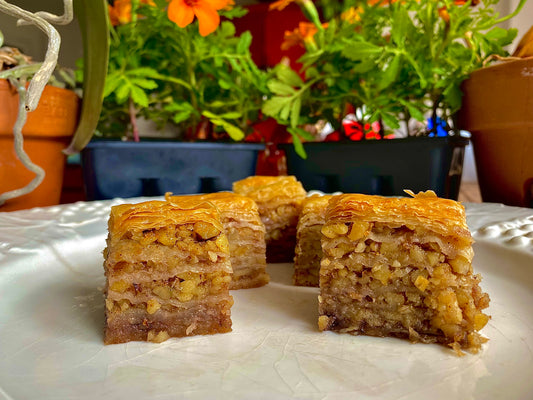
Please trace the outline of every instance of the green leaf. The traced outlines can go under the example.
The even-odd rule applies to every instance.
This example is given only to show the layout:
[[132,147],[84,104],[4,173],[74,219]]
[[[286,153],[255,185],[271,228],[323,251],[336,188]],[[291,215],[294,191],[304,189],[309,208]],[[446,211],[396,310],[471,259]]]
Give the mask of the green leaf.
[[138,105],[142,107],[148,107],[149,103],[149,101],[148,97],[144,91],[140,87],[136,86],[131,86],[131,97],[134,102]]
[[281,109],[279,113],[279,118],[283,121],[287,121],[290,115],[291,111],[291,102],[289,98],[289,101],[286,102]]
[[148,67],[139,67],[141,68],[136,68],[128,71],[128,75],[132,77],[145,77],[157,79],[165,78],[165,76],[160,74],[158,71],[152,68]]
[[210,119],[219,119],[220,117],[218,115],[211,112],[207,110],[204,110],[202,113],[202,115]]
[[290,95],[294,94],[295,91],[292,86],[289,86],[289,85],[277,80],[271,80],[267,82],[267,86],[271,92],[277,95],[281,95],[283,96]]
[[303,84],[301,77],[292,69],[290,67],[283,64],[281,64],[276,67],[276,75],[279,80],[284,83],[292,87],[301,87]]
[[346,43],[347,45],[343,48],[342,53],[343,56],[351,60],[356,61],[363,60],[369,57],[377,56],[383,52],[383,48],[375,45],[368,42],[358,41],[351,41],[350,43]]
[[459,84],[452,84],[445,89],[443,93],[445,102],[448,103],[452,113],[456,111],[460,108],[462,101],[462,96],[463,94],[460,88]]
[[423,122],[425,121],[425,117],[423,112],[417,107],[411,103],[409,102],[402,102],[403,105],[407,108],[409,113],[412,117],[418,121]]
[[301,102],[301,97],[296,97],[292,103],[291,110],[290,119],[290,123],[292,127],[297,127],[299,123],[301,107],[302,100]]
[[221,89],[227,90],[231,89],[232,85],[232,84],[224,80],[220,79],[219,81],[218,79],[218,83]]
[[391,32],[391,37],[393,41],[398,47],[402,48],[404,46],[409,24],[411,21],[406,7],[396,7],[393,18]]
[[176,113],[172,118],[173,121],[177,124],[178,124],[185,121],[191,117],[192,111],[193,110],[187,110],[183,109],[185,110]]
[[307,159],[307,155],[300,139],[296,130],[289,128],[288,131],[291,135],[293,140],[293,144],[295,152],[303,159]]
[[155,81],[146,79],[139,78],[135,78],[130,81],[136,86],[141,87],[141,88],[150,90],[154,89],[158,87],[158,85]]
[[354,65],[352,69],[352,72],[364,74],[370,71],[376,67],[376,60],[373,58],[368,58]]
[[394,129],[398,129],[400,126],[398,119],[395,115],[389,113],[383,112],[381,113],[380,114],[381,118],[383,121],[389,128]]
[[215,125],[220,126],[224,129],[233,140],[238,141],[242,140],[245,136],[245,134],[241,129],[225,120],[221,119],[215,117],[215,118],[208,117],[211,122]]
[[118,87],[117,91],[115,92],[116,98],[118,104],[122,104],[126,102],[129,99],[131,90],[131,86],[129,82],[125,81],[123,85]]
[[401,63],[401,54],[396,54],[391,61],[388,66],[383,72],[380,78],[377,89],[378,91],[382,91],[391,85],[396,79],[398,75],[400,69]]
[[240,37],[239,41],[237,45],[237,52],[240,54],[245,53],[249,48],[252,42],[252,37],[251,32],[247,31],[243,33],[242,33]]
[[109,75],[106,80],[104,88],[103,97],[107,97],[108,96],[116,90],[120,85],[123,79],[123,77],[117,73],[111,75]]
[[508,34],[508,30],[499,27],[495,27],[484,35],[486,40],[494,40],[503,39],[507,38]]
[[315,139],[315,137],[309,132],[304,129],[297,127],[292,127],[288,128],[300,137],[308,141],[314,141]]
[[286,97],[275,96],[263,103],[262,110],[265,114],[269,116],[276,117],[280,112],[283,108],[291,100]]
[[242,113],[240,112],[234,111],[232,112],[227,112],[220,115],[221,118],[228,119],[237,119],[242,117]]

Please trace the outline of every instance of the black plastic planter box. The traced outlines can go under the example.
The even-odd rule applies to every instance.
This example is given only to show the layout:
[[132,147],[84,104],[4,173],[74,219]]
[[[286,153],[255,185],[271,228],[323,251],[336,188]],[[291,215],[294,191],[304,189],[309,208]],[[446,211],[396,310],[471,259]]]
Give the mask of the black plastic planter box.
[[122,141],[92,141],[82,152],[81,157],[87,200],[98,200],[119,197],[156,196],[171,192],[175,194],[207,193],[232,189],[233,182],[255,174],[258,151],[264,150],[264,145],[243,143],[191,143],[164,141],[123,142]]
[[330,193],[335,192],[374,194],[389,196],[405,195],[404,189],[410,189],[415,192],[429,190],[435,191],[439,197],[457,199],[460,185],[465,147],[469,142],[468,138],[457,136],[435,138],[421,137],[400,139],[370,140],[358,142],[335,142],[305,143],[304,147],[308,157],[306,160],[300,158],[295,152],[292,145],[279,145],[287,154],[288,173],[297,177],[302,183],[306,190],[319,190]]

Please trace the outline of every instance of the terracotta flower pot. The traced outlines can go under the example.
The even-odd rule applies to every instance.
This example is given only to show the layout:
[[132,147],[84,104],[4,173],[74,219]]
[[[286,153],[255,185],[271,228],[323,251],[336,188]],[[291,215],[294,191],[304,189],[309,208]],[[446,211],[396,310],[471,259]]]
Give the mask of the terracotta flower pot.
[[[76,128],[78,116],[79,100],[78,96],[72,91],[50,86],[46,86],[36,111],[28,113],[28,119],[23,129],[24,141],[24,149],[32,161],[44,169],[46,173],[44,180],[33,192],[15,199],[9,200],[0,207],[0,211],[11,211],[39,206],[48,206],[58,204],[60,198],[64,167],[66,159],[62,152]],[[13,129],[18,113],[18,95],[16,91],[7,81],[2,79],[0,83],[0,193],[24,187],[36,176],[24,167],[15,154],[13,143]]]
[[532,207],[533,175],[533,58],[507,62],[475,71],[468,80],[464,82],[463,89],[464,94],[463,105],[458,115],[459,126],[471,132],[478,178],[483,201],[503,203],[508,205]]

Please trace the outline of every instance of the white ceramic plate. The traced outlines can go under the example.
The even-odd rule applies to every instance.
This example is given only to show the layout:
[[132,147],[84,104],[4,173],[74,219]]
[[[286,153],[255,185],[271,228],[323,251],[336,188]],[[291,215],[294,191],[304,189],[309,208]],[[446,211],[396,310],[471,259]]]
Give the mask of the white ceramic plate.
[[452,351],[437,345],[412,344],[398,339],[359,337],[317,331],[317,289],[290,286],[291,264],[269,265],[272,281],[267,287],[232,292],[235,300],[232,311],[233,333],[172,339],[160,344],[134,342],[122,345],[102,346],[104,305],[101,289],[104,284],[101,252],[104,246],[108,209],[113,202],[76,203],[72,205],[0,214],[0,399],[258,399],[533,399],[533,210],[483,204],[467,206],[469,222],[477,240],[474,269],[483,275],[482,288],[491,295],[490,312],[492,319],[482,332],[491,339],[479,354],[457,358]]

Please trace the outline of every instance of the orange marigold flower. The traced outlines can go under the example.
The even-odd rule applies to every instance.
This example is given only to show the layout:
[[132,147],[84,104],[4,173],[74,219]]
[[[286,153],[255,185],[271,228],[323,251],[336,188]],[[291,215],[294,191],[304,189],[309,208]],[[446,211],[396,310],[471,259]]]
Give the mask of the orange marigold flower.
[[[131,12],[132,8],[131,0],[115,0],[113,6],[109,5],[108,6],[109,17],[110,21],[113,26],[122,25],[126,24],[131,22],[132,18]],[[154,0],[140,0],[140,4],[146,4],[151,6],[155,6]]]
[[278,10],[280,11],[287,7],[290,4],[294,2],[296,2],[299,0],[278,0],[270,4],[269,9],[270,10]]
[[361,21],[361,14],[363,11],[361,7],[351,7],[347,10],[345,11],[341,14],[341,19],[350,23],[355,23]]
[[[443,6],[438,9],[439,16],[448,24],[450,20],[450,16],[448,10],[446,6]],[[469,0],[454,0],[454,4],[458,6],[462,6],[466,4]],[[476,6],[479,2],[481,0],[472,0],[471,2],[471,6]]]
[[115,0],[113,6],[108,4],[108,9],[110,21],[113,26],[122,25],[131,22],[131,10],[132,6],[131,4],[131,0]]
[[217,11],[225,8],[234,4],[234,0],[170,0],[168,8],[168,18],[182,28],[186,27],[193,22],[195,15],[199,22],[199,31],[202,36],[206,36],[215,31],[220,23],[220,17]]
[[[300,22],[298,27],[292,31],[286,31],[284,35],[284,41],[281,46],[281,50],[286,50],[292,47],[296,46],[300,46],[305,47],[305,44],[315,44],[314,35],[318,32],[318,28],[314,24],[310,22]],[[325,28],[329,25],[326,23],[321,25]]]

